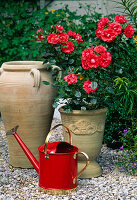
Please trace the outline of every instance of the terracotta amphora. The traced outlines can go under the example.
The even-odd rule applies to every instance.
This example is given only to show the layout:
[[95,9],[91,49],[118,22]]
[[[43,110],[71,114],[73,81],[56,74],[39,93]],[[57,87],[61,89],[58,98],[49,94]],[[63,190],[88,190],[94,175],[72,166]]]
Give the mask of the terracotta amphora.
[[[5,62],[0,69],[0,109],[4,123],[5,129],[8,130],[12,127],[19,125],[18,133],[29,148],[35,157],[38,159],[38,147],[44,143],[44,140],[50,129],[51,124],[54,110],[52,106],[53,98],[56,94],[56,89],[49,85],[44,85],[42,81],[53,83],[52,75],[51,71],[46,71],[46,65],[44,65],[39,61],[13,61],[11,62]],[[9,158],[9,162],[12,166],[16,167],[27,168],[31,168],[32,166],[17,142],[12,138],[14,137],[8,136]]]

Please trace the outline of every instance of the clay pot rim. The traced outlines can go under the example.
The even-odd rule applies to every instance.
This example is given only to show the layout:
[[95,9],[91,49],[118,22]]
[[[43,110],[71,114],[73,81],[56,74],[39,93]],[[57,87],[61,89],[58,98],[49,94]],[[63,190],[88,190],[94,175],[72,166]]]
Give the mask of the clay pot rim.
[[69,113],[66,113],[63,108],[62,106],[60,109],[59,107],[59,112],[64,114],[73,115],[91,115],[98,114],[103,113],[101,112],[107,113],[108,109],[107,107],[102,108],[95,110],[88,110],[84,111],[78,110],[74,110]]
[[2,64],[1,68],[7,71],[10,71],[15,70],[19,71],[23,70],[28,71],[34,68],[39,69],[45,69],[45,66],[44,66],[42,61],[9,61],[11,62],[6,62]]

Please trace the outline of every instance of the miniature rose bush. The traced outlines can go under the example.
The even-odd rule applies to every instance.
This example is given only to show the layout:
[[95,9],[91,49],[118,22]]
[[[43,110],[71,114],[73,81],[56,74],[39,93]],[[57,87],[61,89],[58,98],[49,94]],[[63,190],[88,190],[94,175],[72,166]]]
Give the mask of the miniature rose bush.
[[[109,50],[112,58],[110,65],[111,69],[109,72],[108,77],[112,77],[112,81],[118,78],[128,78],[131,82],[133,86],[136,81],[136,69],[137,61],[135,57],[136,46],[134,40],[133,41],[135,31],[132,25],[127,24],[127,19],[122,15],[117,15],[115,16],[110,16],[101,18],[97,24],[97,28],[95,32],[96,36],[96,42],[100,43]],[[126,105],[128,105],[124,111],[124,103],[120,100],[125,96],[119,92],[119,99],[116,94],[121,86],[114,91],[110,96],[110,104],[109,109],[106,120],[106,126],[104,136],[104,140],[109,146],[114,148],[122,146],[123,142],[119,140],[120,135],[119,134],[119,128],[122,131],[131,127],[133,123],[133,120],[127,111],[133,106],[131,102],[133,98],[132,96],[134,93],[129,94],[129,92],[127,89],[128,97],[126,102],[131,101]]]
[[[98,89],[93,93],[87,93],[90,99],[93,108],[97,107],[97,96],[100,104],[106,105],[109,109],[107,116],[105,128],[104,142],[111,147],[116,148],[120,147],[121,144],[117,143],[112,143],[113,140],[118,140],[119,136],[118,134],[119,130],[123,130],[130,127],[131,122],[131,118],[118,106],[119,98],[115,97],[115,93],[114,93],[111,85],[116,76],[124,77],[128,77],[131,82],[135,81],[135,72],[137,64],[137,61],[135,57],[136,53],[136,32],[133,36],[133,38],[126,37],[124,33],[124,29],[126,28],[127,20],[123,15],[116,15],[112,14],[108,16],[106,16],[109,20],[108,24],[119,22],[122,29],[121,33],[115,37],[115,39],[111,42],[104,41],[95,36],[95,32],[98,28],[98,23],[102,17],[101,14],[96,12],[92,9],[93,14],[91,12],[91,8],[86,7],[91,15],[87,15],[77,16],[65,7],[64,14],[59,13],[56,10],[56,14],[61,14],[64,18],[56,17],[55,13],[49,12],[47,16],[46,12],[46,21],[44,17],[43,19],[44,23],[34,27],[36,31],[36,27],[43,29],[44,36],[46,35],[45,39],[37,42],[37,48],[35,48],[35,52],[39,52],[40,61],[42,57],[42,51],[45,61],[59,66],[63,69],[64,73],[63,77],[64,77],[71,73],[77,72],[77,67],[80,66],[79,71],[77,74],[78,83],[81,79],[82,82],[82,75],[84,72],[88,73],[95,70],[90,76],[94,78],[92,80],[96,81],[96,80],[94,75],[98,68],[102,80],[104,74],[104,81],[101,83],[105,82],[100,88],[98,84]],[[105,68],[101,67],[93,68],[88,70],[84,70],[81,75],[81,68],[83,69],[81,63],[82,55],[79,60],[78,56],[85,50],[83,49],[94,46],[94,51],[96,47],[101,45],[108,50],[105,50],[110,53],[112,58],[109,66]],[[68,54],[62,52],[60,47],[58,43],[54,45],[48,43],[46,39],[49,33],[50,34],[54,33],[59,34],[59,32],[55,29],[55,25],[51,32],[49,27],[53,24],[59,24],[67,30],[67,34],[73,39],[78,32],[82,37],[83,43],[78,44],[78,42],[73,40],[72,42],[75,43],[74,49],[75,50]],[[68,83],[63,80],[64,87],[60,82],[61,87],[60,98],[65,97],[65,95],[67,99],[69,93],[73,86],[76,86],[77,83],[68,85]],[[74,103],[75,108],[79,107],[75,105],[81,103],[79,101],[80,97],[78,98],[72,95]],[[86,93],[83,88],[84,82],[83,80],[82,91],[82,96],[86,98]],[[77,25],[74,24],[77,19],[81,20],[81,24]],[[60,51],[60,62],[57,56],[56,56]],[[80,93],[75,91],[75,95],[79,97]],[[56,80],[58,79],[58,75],[56,75]],[[60,31],[65,32],[62,28]],[[65,68],[69,68],[69,74],[67,69]],[[103,91],[99,91],[104,89],[104,96]],[[91,42],[84,42],[89,40]],[[45,27],[46,29],[46,34],[45,32]],[[40,16],[37,17],[40,19]],[[42,44],[38,44],[41,42]],[[75,55],[73,54],[75,51]],[[63,90],[62,85],[64,88]]]
[[[48,63],[59,66],[62,72],[62,78],[59,78],[57,74],[54,84],[58,89],[58,95],[55,101],[54,106],[55,108],[58,104],[60,99],[68,99],[65,107],[68,112],[74,109],[82,109],[87,110],[100,108],[108,105],[110,98],[114,93],[112,85],[113,84],[113,80],[123,69],[118,64],[119,60],[115,59],[115,55],[117,51],[123,50],[125,41],[132,37],[134,33],[134,29],[130,24],[126,24],[127,20],[123,15],[116,15],[114,20],[104,17],[100,19],[97,26],[97,30],[95,31],[96,37],[100,40],[100,44],[96,39],[94,45],[89,43],[89,41],[84,41],[83,37],[78,33],[74,31],[70,30],[65,31],[63,26],[60,24],[52,25],[51,29],[44,31],[39,29],[37,32],[37,37],[40,41],[46,45],[46,51],[44,55],[44,63]],[[99,45],[95,45],[96,42]]]
[[[116,15],[114,18],[110,17],[104,17],[100,19],[97,25],[97,28],[95,32],[97,38],[96,39],[96,43],[101,43],[104,47],[108,49],[109,53],[111,54],[112,60],[110,64],[112,70],[110,72],[108,76],[113,78],[114,79],[118,76],[127,76],[128,73],[129,75],[129,68],[124,66],[126,65],[122,63],[129,63],[128,59],[130,55],[128,49],[127,51],[128,43],[132,44],[133,43],[132,38],[134,35],[135,31],[133,26],[129,24],[127,24],[127,19],[122,15]],[[133,74],[134,72],[134,66],[133,64],[130,68],[132,72]],[[108,63],[109,61],[109,55],[108,57]],[[123,57],[123,55],[128,55]],[[105,57],[105,56],[106,55],[102,56]],[[121,57],[122,55],[122,59]]]
[[[107,69],[105,69],[109,67],[112,58],[110,53],[106,50],[108,49],[102,45],[95,46],[88,46],[90,42],[85,42],[80,34],[75,32],[71,30],[65,31],[62,25],[59,24],[52,26],[50,30],[43,31],[40,28],[37,32],[36,39],[41,41],[48,47],[46,52],[44,56],[44,62],[47,63],[53,64],[59,66],[62,72],[62,78],[56,76],[54,84],[51,86],[55,87],[56,86],[58,90],[58,94],[53,105],[55,108],[61,100],[59,99],[67,100],[66,104],[63,108],[68,112],[74,109],[85,110],[95,109],[100,108],[106,106],[106,102],[108,90],[108,87],[112,87],[108,80],[107,75]],[[48,82],[43,82],[46,84]]]

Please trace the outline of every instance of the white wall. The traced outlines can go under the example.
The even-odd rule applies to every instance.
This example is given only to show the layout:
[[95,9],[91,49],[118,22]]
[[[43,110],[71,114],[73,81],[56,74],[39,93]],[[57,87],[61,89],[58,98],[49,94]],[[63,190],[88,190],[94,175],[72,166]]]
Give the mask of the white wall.
[[[56,0],[52,2],[48,8],[50,10],[54,9],[56,10],[60,8],[61,8],[67,4],[68,6],[69,4],[69,9],[72,11],[76,11],[76,9],[78,13],[81,14],[81,15],[86,13],[84,9],[85,5],[87,4],[91,6],[91,8],[95,7],[97,12],[102,13],[104,15],[112,13],[116,13],[117,12],[115,11],[120,9],[116,9],[116,7],[117,3],[114,3],[113,0],[92,0],[86,1],[88,0],[81,1],[83,0],[74,1],[70,1],[72,0],[68,1],[62,0],[63,1],[57,0]],[[83,9],[79,9],[79,4],[80,2],[83,6]],[[115,0],[118,2],[120,2],[120,0]]]

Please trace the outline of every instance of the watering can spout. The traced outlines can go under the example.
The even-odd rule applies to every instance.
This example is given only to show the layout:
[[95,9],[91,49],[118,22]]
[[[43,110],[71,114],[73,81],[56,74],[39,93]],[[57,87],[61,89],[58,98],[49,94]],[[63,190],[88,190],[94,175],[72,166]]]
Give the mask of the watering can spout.
[[27,156],[30,161],[37,172],[39,175],[39,163],[31,152],[21,139],[16,132],[19,126],[17,126],[15,127],[6,133],[6,135],[14,135],[14,136],[19,144],[20,144],[21,147]]

